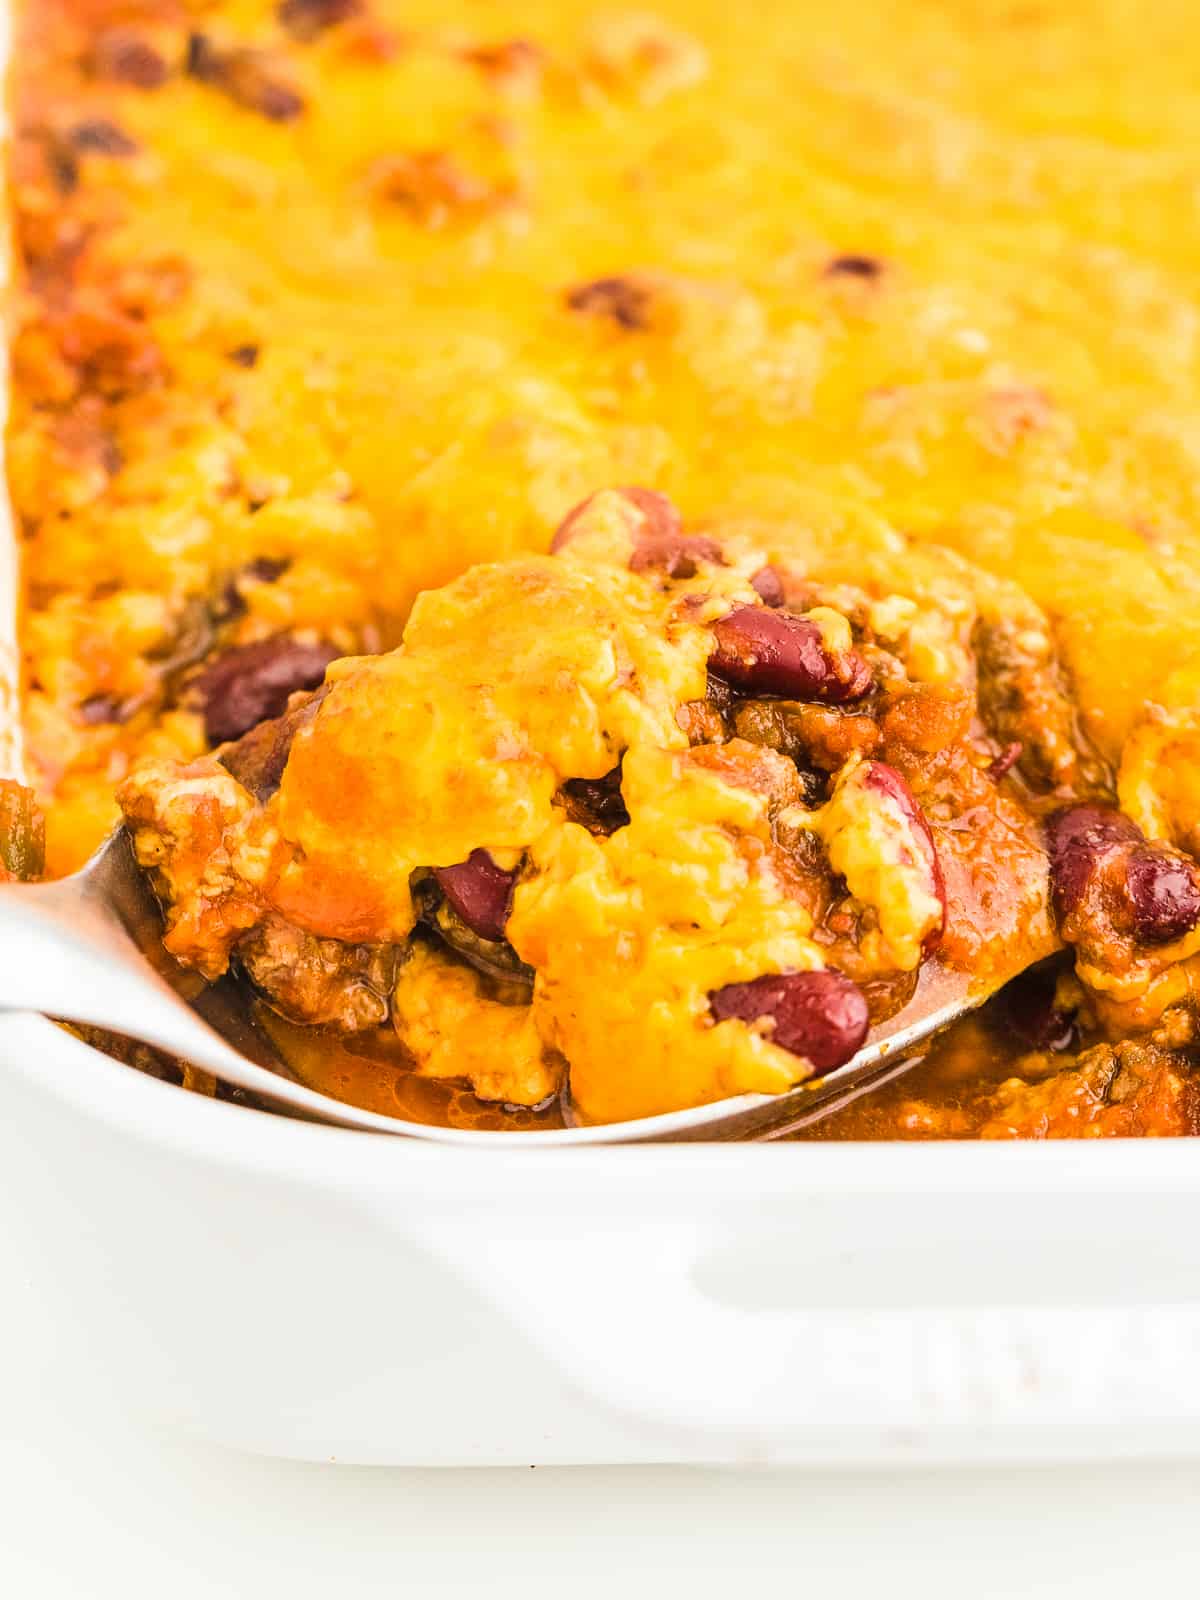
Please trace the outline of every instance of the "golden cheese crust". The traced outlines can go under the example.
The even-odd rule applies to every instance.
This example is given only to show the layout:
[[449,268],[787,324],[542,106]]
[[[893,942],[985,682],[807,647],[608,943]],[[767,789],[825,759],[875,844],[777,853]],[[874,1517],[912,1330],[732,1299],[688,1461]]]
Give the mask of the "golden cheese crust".
[[[469,1075],[527,1105],[568,1060],[596,1116],[788,1082],[808,1069],[737,1015],[711,1020],[707,996],[750,975],[832,968],[897,991],[926,958],[939,903],[888,768],[931,828],[947,905],[938,958],[983,975],[1062,936],[1076,950],[1091,1022],[1141,1034],[1193,999],[1200,935],[1188,917],[1200,823],[1200,401],[1197,389],[1194,20],[1183,0],[1058,0],[1041,8],[934,0],[766,0],[735,27],[717,0],[653,0],[649,8],[551,0],[18,0],[11,191],[18,262],[6,468],[23,549],[23,715],[52,874],[78,866],[117,818],[117,787],[172,895],[172,945],[210,974],[234,957],[289,1015],[361,1026],[387,1013],[432,1061],[431,1027],[466,1041],[462,1017],[531,973],[539,1043],[513,1022],[513,1083]],[[775,571],[831,661],[869,655],[871,705],[706,688],[713,629],[734,606],[773,605],[754,584]],[[479,851],[519,878],[500,970],[428,977],[479,939],[429,878]],[[726,929],[661,1014],[652,1003],[680,950],[664,939],[632,975],[612,962],[690,888],[697,927]],[[626,1085],[596,1064],[623,1027],[636,1036]],[[665,551],[658,490],[682,512],[687,548]],[[811,883],[814,859],[845,888],[842,921]],[[400,962],[415,920],[432,941],[433,966]],[[723,637],[724,673],[746,676],[746,638]],[[1088,806],[1050,842],[1033,817]],[[679,1030],[704,1025],[703,1044],[679,1067]],[[244,783],[211,754],[237,744]],[[1061,902],[1047,908],[1046,847]]]
[[[1200,111],[1189,75],[1193,20],[1186,4],[1061,0],[1048,7],[768,0],[738,29],[716,0],[663,0],[629,10],[588,0],[290,0],[26,0],[18,6],[12,187],[21,270],[8,467],[26,555],[26,719],[55,871],[79,862],[113,820],[112,787],[137,751],[196,756],[208,741],[185,680],[202,646],[296,633],[344,652],[394,643],[414,594],[481,560],[542,548],[567,508],[601,485],[634,481],[667,488],[692,520],[720,511],[800,522],[832,572],[854,576],[859,540],[881,522],[952,546],[1019,581],[1051,612],[1091,730],[1111,761],[1166,679],[1200,644],[1194,303],[1200,232],[1191,201],[1191,158]],[[220,615],[231,583],[242,615]]]

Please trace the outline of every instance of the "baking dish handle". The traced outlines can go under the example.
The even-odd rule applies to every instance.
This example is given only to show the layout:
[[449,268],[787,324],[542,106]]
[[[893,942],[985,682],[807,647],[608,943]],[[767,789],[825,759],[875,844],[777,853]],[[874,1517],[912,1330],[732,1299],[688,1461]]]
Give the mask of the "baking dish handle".
[[[633,1249],[628,1231],[602,1235],[591,1230],[549,1255],[545,1239],[481,1239],[477,1219],[472,1223],[439,1222],[427,1244],[475,1283],[586,1393],[624,1415],[676,1436],[717,1435],[750,1457],[831,1429],[915,1430],[1112,1423],[1157,1425],[1200,1420],[1200,1399],[1194,1377],[1200,1355],[1200,1304],[1190,1301],[1153,1304],[1082,1304],[744,1305],[716,1295],[703,1283],[703,1263],[713,1258],[713,1231],[697,1232],[690,1249],[677,1228],[640,1231]],[[957,1290],[951,1266],[945,1293]]]

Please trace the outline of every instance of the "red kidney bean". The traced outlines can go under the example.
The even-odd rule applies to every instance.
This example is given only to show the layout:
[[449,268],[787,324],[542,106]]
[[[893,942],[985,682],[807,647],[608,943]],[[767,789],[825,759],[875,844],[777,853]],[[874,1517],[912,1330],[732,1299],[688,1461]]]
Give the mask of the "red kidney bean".
[[768,1016],[775,1021],[770,1041],[792,1053],[807,1058],[817,1072],[826,1072],[847,1062],[863,1044],[869,1028],[868,1004],[859,986],[839,972],[825,970],[764,976],[749,981],[730,984],[709,994],[710,1008],[718,1021],[734,1018],[749,1023]]
[[885,796],[902,814],[914,843],[928,870],[931,892],[941,902],[942,922],[925,937],[922,948],[927,955],[939,942],[945,927],[947,901],[944,874],[928,822],[907,782],[896,769],[881,761],[867,761],[862,769],[862,782],[867,791]]
[[1191,862],[1162,848],[1149,844],[1133,821],[1114,808],[1084,805],[1057,812],[1046,821],[1045,828],[1055,912],[1061,921],[1079,907],[1095,874],[1109,862],[1114,863],[1110,877],[1123,889],[1134,937],[1144,945],[1168,944],[1192,930],[1200,921],[1200,874]]
[[661,570],[670,578],[684,580],[694,577],[699,563],[722,564],[722,552],[719,545],[704,536],[694,536],[643,534],[638,540],[629,562],[630,570],[636,573],[652,570]]
[[213,744],[239,738],[260,722],[282,714],[291,693],[321,685],[326,668],[339,652],[329,643],[304,643],[284,635],[279,635],[231,649],[218,656],[201,671],[188,687],[203,707],[206,735]]
[[1200,889],[1195,868],[1183,859],[1148,846],[1133,851],[1126,866],[1126,885],[1132,911],[1135,935],[1141,943],[1153,945],[1169,943],[1184,936],[1200,922]]
[[774,609],[784,605],[785,593],[782,581],[776,569],[770,566],[764,566],[751,577],[751,584],[766,606]]
[[827,649],[819,626],[810,620],[758,606],[738,604],[711,626],[716,645],[709,659],[709,671],[742,692],[837,704],[861,699],[873,685],[870,667],[854,649],[838,654]]
[[434,869],[434,875],[451,907],[468,927],[481,938],[497,941],[503,941],[517,875],[498,866],[487,851],[476,848],[464,862],[447,867]]
[[1006,1026],[1027,1049],[1059,1053],[1071,1048],[1078,1038],[1073,1015],[1055,1007],[1058,967],[1045,965],[1034,968],[1007,984],[996,1000],[996,1010]]
[[640,510],[646,519],[645,532],[656,535],[679,534],[682,530],[682,523],[679,511],[669,497],[661,492],[638,486],[625,486],[616,491]]
[[1078,805],[1053,814],[1046,820],[1045,829],[1054,910],[1061,921],[1079,906],[1092,875],[1104,858],[1122,846],[1140,842],[1143,835],[1134,823],[1115,808],[1092,805]]
[[[630,529],[632,534],[660,538],[682,535],[682,524],[679,512],[670,499],[660,492],[636,486],[627,486],[608,491],[596,491],[618,495],[628,504]],[[596,498],[596,494],[589,496],[570,511],[559,525],[551,541],[550,551],[557,554],[569,542],[578,525],[591,509]]]
[[[685,579],[695,576],[699,563],[721,564],[722,548],[713,540],[701,535],[684,535],[678,510],[666,495],[642,487],[626,486],[608,492],[624,501],[628,530],[633,547],[629,560],[629,569],[638,573],[657,569],[673,579]],[[597,497],[593,495],[572,510],[556,530],[549,549],[557,554],[568,544]]]
[[257,724],[235,742],[227,746],[219,758],[221,764],[262,804],[278,791],[294,739],[299,731],[313,721],[321,704],[331,689],[323,685],[304,700],[278,717]]

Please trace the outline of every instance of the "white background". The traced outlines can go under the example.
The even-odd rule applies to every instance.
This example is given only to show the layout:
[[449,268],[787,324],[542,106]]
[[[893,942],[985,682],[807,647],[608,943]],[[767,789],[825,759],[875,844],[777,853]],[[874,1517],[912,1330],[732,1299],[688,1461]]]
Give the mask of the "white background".
[[1200,1592],[1200,1465],[1160,1463],[880,1473],[744,1472],[641,1468],[425,1471],[307,1465],[235,1455],[151,1432],[115,1411],[110,1397],[84,1386],[65,1355],[74,1344],[20,1270],[15,1231],[23,1224],[10,1213],[0,1221],[0,1592],[2,1600],[251,1597],[257,1600],[344,1600],[395,1594],[543,1597],[735,1596],[739,1600],[778,1595],[904,1597],[1030,1597],[1079,1595],[1087,1600],[1155,1600]]

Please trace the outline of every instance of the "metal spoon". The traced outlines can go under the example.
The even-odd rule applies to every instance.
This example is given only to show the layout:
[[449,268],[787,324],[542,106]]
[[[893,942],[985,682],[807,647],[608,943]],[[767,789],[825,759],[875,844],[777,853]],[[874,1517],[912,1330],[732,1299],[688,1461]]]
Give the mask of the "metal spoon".
[[915,995],[901,1012],[873,1031],[865,1046],[848,1062],[812,1086],[802,1086],[782,1096],[748,1095],[673,1113],[619,1123],[508,1134],[431,1126],[363,1110],[306,1087],[290,1076],[264,1036],[252,1027],[234,984],[208,986],[176,965],[161,947],[161,913],[124,830],[119,828],[78,874],[46,884],[0,886],[0,1012],[34,1012],[65,1021],[91,1024],[156,1046],[275,1106],[326,1124],[462,1145],[565,1145],[670,1140],[717,1140],[774,1136],[807,1123],[858,1096],[883,1076],[892,1077],[908,1052],[988,997],[1001,983],[974,984],[961,975],[927,962]]

